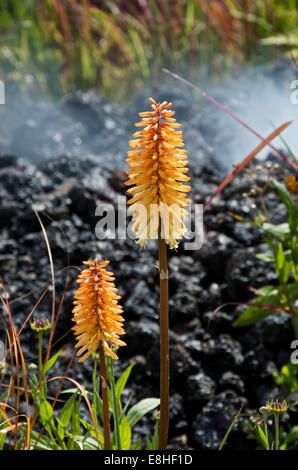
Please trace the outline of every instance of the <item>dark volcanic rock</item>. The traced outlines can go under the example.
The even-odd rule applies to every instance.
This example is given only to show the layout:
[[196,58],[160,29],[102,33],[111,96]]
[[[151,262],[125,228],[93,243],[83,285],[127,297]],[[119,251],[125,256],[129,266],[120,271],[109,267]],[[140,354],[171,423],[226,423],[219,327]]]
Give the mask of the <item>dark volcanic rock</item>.
[[227,283],[227,288],[232,299],[236,301],[243,297],[247,299],[251,296],[249,288],[253,286],[256,288],[266,284],[266,283],[271,284],[276,281],[277,277],[274,271],[269,268],[266,264],[255,259],[255,253],[253,249],[250,248],[245,250],[243,249],[237,250],[230,254],[230,258],[226,266],[225,279]]
[[233,339],[230,335],[226,334],[221,334],[215,339],[211,339],[204,345],[205,355],[207,359],[208,367],[212,367],[216,366],[216,370],[226,370],[231,368],[234,370],[238,368],[243,363],[244,359],[241,344],[237,340]]
[[189,402],[192,404],[191,409],[193,411],[195,410],[196,406],[201,405],[207,402],[212,399],[215,393],[216,389],[216,383],[208,376],[202,372],[197,373],[199,374],[194,375],[190,375],[187,379],[187,384],[186,382],[188,396],[189,398]]
[[[195,448],[199,450],[217,450],[229,427],[239,409],[247,404],[246,398],[237,396],[234,391],[227,391],[219,394],[212,398],[208,403],[201,411],[193,422],[192,438],[195,443]],[[244,440],[240,430],[241,428],[241,418],[237,420],[237,421],[231,432],[231,435],[227,442],[227,448],[230,448],[229,441],[234,443],[233,445],[239,450],[245,446]]]
[[[272,375],[287,361],[289,344],[294,337],[290,314],[276,314],[255,325],[241,329],[232,325],[239,314],[237,307],[212,312],[221,304],[238,301],[249,301],[251,295],[250,288],[277,281],[269,266],[256,259],[254,253],[266,251],[258,236],[242,242],[224,217],[227,202],[221,199],[217,203],[218,212],[206,218],[206,241],[201,250],[169,252],[170,377],[172,422],[170,431],[171,443],[184,448],[216,449],[241,404],[255,409],[276,396],[287,397],[287,391],[274,383]],[[158,290],[157,247],[154,241],[139,253],[134,241],[129,239],[97,239],[95,229],[98,218],[95,211],[99,204],[108,204],[117,210],[118,197],[123,191],[123,174],[100,167],[98,158],[82,159],[69,155],[43,162],[40,169],[30,163],[17,159],[3,159],[0,175],[2,200],[0,224],[0,250],[1,274],[7,287],[7,295],[11,300],[50,282],[51,272],[45,240],[33,208],[37,209],[47,232],[55,266],[56,312],[60,307],[59,301],[63,300],[54,340],[65,338],[66,357],[74,342],[70,331],[77,269],[71,267],[65,293],[67,258],[69,252],[71,266],[82,267],[82,261],[95,256],[110,259],[124,310],[126,335],[123,339],[128,345],[119,351],[119,364],[135,362],[132,374],[132,393],[139,399],[159,395],[159,294]],[[21,303],[12,304],[16,328],[21,328],[27,314],[31,311],[41,292],[37,291],[33,297],[24,297]],[[90,365],[75,362],[71,375],[88,388],[90,384]],[[26,356],[32,359],[36,353],[35,337],[30,328],[25,328],[22,334]],[[210,187],[209,178],[220,183],[220,176],[206,167],[206,172],[192,175],[193,179]],[[48,319],[51,311],[51,291],[39,303],[36,315]],[[245,448],[245,436],[237,426],[230,436],[227,445]],[[143,436],[153,424],[150,420],[138,429]],[[66,367],[66,359],[61,358],[54,367]]]

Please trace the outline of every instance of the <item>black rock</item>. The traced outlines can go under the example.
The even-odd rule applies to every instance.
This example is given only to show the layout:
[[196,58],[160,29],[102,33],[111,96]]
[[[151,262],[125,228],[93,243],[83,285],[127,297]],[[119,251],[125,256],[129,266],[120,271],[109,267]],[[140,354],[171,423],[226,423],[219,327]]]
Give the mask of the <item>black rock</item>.
[[187,379],[186,385],[187,389],[187,393],[189,398],[188,403],[191,403],[191,409],[193,413],[197,407],[205,403],[214,397],[216,390],[216,384],[214,380],[203,372],[200,372],[194,375],[190,375]]
[[242,364],[244,360],[241,344],[236,340],[227,334],[221,334],[215,339],[211,339],[204,344],[204,362],[206,360],[209,368],[216,366],[217,371],[221,370],[223,371],[232,368],[237,370]]
[[[194,447],[198,450],[217,450],[221,443],[228,429],[240,408],[246,405],[247,401],[244,397],[239,397],[234,391],[227,391],[219,394],[210,400],[193,421],[192,428],[192,439],[194,443]],[[225,449],[231,449],[236,448],[239,450],[245,448],[245,444],[244,437],[241,432],[241,417],[236,422],[229,436]]]

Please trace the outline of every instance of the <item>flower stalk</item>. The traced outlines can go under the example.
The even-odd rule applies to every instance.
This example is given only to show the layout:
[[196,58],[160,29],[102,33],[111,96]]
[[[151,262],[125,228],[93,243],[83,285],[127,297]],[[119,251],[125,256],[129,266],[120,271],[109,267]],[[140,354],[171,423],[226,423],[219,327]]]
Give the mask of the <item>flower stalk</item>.
[[162,450],[166,449],[168,436],[169,420],[169,331],[168,308],[168,277],[166,243],[173,249],[177,248],[186,231],[185,225],[183,221],[188,212],[185,208],[190,202],[185,195],[191,188],[185,184],[190,178],[185,174],[188,172],[186,151],[183,147],[182,131],[176,129],[181,127],[173,117],[175,113],[171,108],[172,104],[166,101],[159,103],[149,97],[152,111],[138,113],[142,120],[134,125],[144,128],[134,134],[134,139],[128,142],[132,149],[128,153],[128,159],[126,160],[130,167],[127,172],[128,180],[124,183],[131,188],[127,190],[133,197],[127,202],[130,206],[129,211],[134,212],[132,217],[133,223],[132,228],[137,236],[136,242],[143,248],[149,239],[153,239],[158,234],[160,292],[160,425],[158,449]]
[[43,371],[42,353],[43,331],[39,331],[38,334],[38,353],[39,373],[39,386],[41,401],[44,399],[43,380],[42,369]]
[[110,383],[112,399],[113,415],[114,431],[116,450],[121,450],[120,424],[119,419],[119,408],[118,401],[116,393],[115,377],[114,372],[114,368],[113,364],[114,360],[110,357],[108,357],[108,363],[110,375]]
[[109,410],[108,387],[108,379],[106,363],[106,358],[118,359],[115,350],[120,346],[126,345],[118,336],[125,334],[123,326],[124,318],[122,317],[123,309],[117,302],[121,297],[117,294],[117,290],[113,282],[115,279],[113,273],[108,272],[105,268],[109,261],[100,262],[96,257],[96,259],[82,262],[89,267],[82,271],[77,281],[80,285],[76,292],[75,297],[73,313],[74,313],[73,320],[76,323],[73,329],[78,342],[75,346],[77,353],[80,357],[79,362],[83,362],[91,355],[98,352],[99,356],[101,390],[103,409],[104,450],[111,450],[110,412]]
[[38,336],[38,353],[39,375],[39,387],[41,402],[45,399],[44,383],[43,376],[43,365],[42,354],[43,334],[44,332],[51,328],[51,323],[46,319],[47,320],[41,319],[35,319],[35,320],[31,322],[31,329],[35,331],[37,331],[36,332]]
[[111,442],[110,437],[111,433],[110,428],[110,414],[109,410],[108,391],[108,382],[106,364],[104,351],[102,343],[100,341],[99,348],[99,357],[100,371],[101,387],[101,391],[103,407],[103,422],[104,444],[104,450],[111,450]]
[[161,223],[159,226],[158,238],[159,258],[160,297],[160,425],[158,446],[158,450],[165,450],[167,445],[169,421],[169,330],[168,307],[168,275],[167,262],[166,243],[161,234]]
[[279,412],[275,412],[274,414],[275,428],[275,450],[279,450]]

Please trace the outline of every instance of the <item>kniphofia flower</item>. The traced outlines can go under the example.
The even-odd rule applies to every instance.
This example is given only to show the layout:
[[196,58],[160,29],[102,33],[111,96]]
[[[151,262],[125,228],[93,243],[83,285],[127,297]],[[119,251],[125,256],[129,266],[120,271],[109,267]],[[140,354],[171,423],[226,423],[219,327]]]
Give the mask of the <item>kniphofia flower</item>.
[[182,184],[190,179],[187,175],[187,157],[182,138],[182,132],[174,129],[181,127],[173,117],[175,112],[169,109],[173,104],[166,101],[160,104],[149,98],[153,111],[138,113],[142,118],[141,122],[135,123],[137,127],[145,127],[134,134],[135,139],[130,141],[129,144],[133,150],[129,151],[127,161],[130,167],[127,173],[129,177],[125,184],[132,187],[127,191],[133,196],[127,203],[131,205],[128,210],[134,212],[132,229],[136,232],[137,242],[143,247],[148,239],[154,238],[161,222],[163,237],[171,248],[175,248],[184,235],[186,230],[183,219],[188,213],[185,207],[189,202],[185,193],[189,191],[190,187]]
[[92,261],[86,261],[82,263],[90,267],[83,270],[78,277],[77,281],[80,285],[76,292],[75,297],[73,313],[74,313],[73,320],[76,324],[73,329],[78,341],[75,347],[79,356],[83,354],[79,361],[82,362],[94,352],[98,350],[99,343],[102,342],[105,353],[115,359],[119,359],[113,350],[118,346],[125,346],[126,344],[118,338],[125,333],[123,326],[122,307],[117,303],[121,297],[117,294],[117,290],[113,282],[115,279],[112,272],[108,272],[105,268],[109,262],[108,261],[100,262],[97,258]]
[[293,176],[288,176],[286,180],[286,184],[288,188],[289,191],[293,193],[298,193],[298,175],[295,176],[291,175]]

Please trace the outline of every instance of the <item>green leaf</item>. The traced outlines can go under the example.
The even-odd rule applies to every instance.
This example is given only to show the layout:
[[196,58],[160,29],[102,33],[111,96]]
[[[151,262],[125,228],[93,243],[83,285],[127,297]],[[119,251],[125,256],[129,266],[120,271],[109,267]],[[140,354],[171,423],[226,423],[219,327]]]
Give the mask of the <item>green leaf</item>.
[[160,400],[157,398],[147,398],[142,400],[132,407],[128,412],[126,417],[130,427],[131,428],[146,414],[156,408],[160,404]]
[[267,234],[271,235],[278,240],[282,242],[285,242],[287,237],[290,233],[289,223],[284,223],[276,225],[271,224],[267,222],[263,222],[262,228]]
[[258,424],[257,428],[259,436],[261,443],[263,446],[265,450],[267,450],[269,446],[268,442],[264,433],[261,427]]
[[289,363],[284,365],[281,369],[280,373],[273,373],[273,377],[276,383],[279,384],[283,385],[288,388],[289,392],[295,392],[298,388],[298,371],[296,365],[290,362]]
[[126,384],[131,372],[132,368],[135,364],[131,364],[130,366],[126,368],[126,369],[122,374],[117,381],[115,388],[116,388],[116,398],[120,400],[122,392]]
[[241,413],[242,407],[241,407],[235,416],[224,437],[218,449],[218,450],[222,450],[223,447],[230,433]]
[[56,361],[60,354],[62,350],[60,350],[51,358],[50,358],[44,366],[42,370],[42,377],[43,375],[43,378],[46,373],[53,365]]
[[293,303],[295,303],[297,301],[298,297],[298,282],[294,282],[296,283],[288,284],[287,287],[287,291],[290,298]]
[[159,422],[157,421],[155,425],[154,435],[151,444],[151,448],[152,450],[156,450],[158,449],[158,445],[159,429]]
[[[60,394],[72,394],[78,391],[80,392],[78,393],[81,393],[79,389],[75,387],[73,388],[71,388],[61,391]],[[90,393],[89,391],[88,393]],[[90,396],[89,397],[90,399]]]
[[81,397],[79,395],[79,399],[75,402],[72,415],[71,424],[71,433],[76,435],[80,435],[82,434],[80,424],[80,399]]
[[87,437],[86,440],[83,436],[75,435],[71,435],[72,439],[79,444],[81,450],[99,450],[100,448],[97,441],[94,439],[90,437]]
[[60,438],[63,439],[64,437],[65,431],[68,425],[72,415],[75,401],[76,401],[78,393],[78,391],[72,395],[66,403],[63,408],[60,416],[59,419],[57,418],[58,423],[58,427],[57,431]]
[[276,180],[274,178],[272,181],[278,192],[281,200],[285,205],[290,215],[293,215],[295,211],[295,207],[292,199],[291,196],[286,187]]
[[41,420],[43,425],[49,424],[53,424],[53,411],[52,407],[49,402],[45,400],[45,401],[42,402],[39,409],[40,415]]
[[289,278],[290,273],[291,271],[291,262],[287,261],[287,260],[284,254],[283,247],[281,243],[278,243],[275,250],[275,262],[276,272],[281,283],[282,284],[286,284]]
[[146,434],[146,448],[147,450],[151,450],[151,442],[148,436]]
[[[36,400],[36,404],[39,408],[40,404],[40,395],[41,394],[37,393],[38,383],[37,381],[33,381],[29,378],[28,377],[28,381],[30,388],[32,397]],[[36,380],[36,377],[35,378]]]
[[[101,420],[102,422],[103,418],[103,408],[102,399],[99,394],[98,389],[99,391],[99,384],[100,378],[99,376],[96,380],[96,384],[93,391],[93,396],[92,400],[95,406]],[[109,403],[110,409],[111,407],[111,403]]]
[[130,404],[132,397],[132,393],[128,399],[128,400],[125,404],[124,408],[123,408],[121,413],[119,417],[119,422],[121,422],[122,417],[127,414],[126,413],[126,412]]
[[99,437],[98,438],[99,441],[102,446],[104,445],[104,437],[103,432],[97,429],[97,434],[94,428],[91,424],[87,422],[82,419],[80,419],[81,424],[83,425],[86,430],[87,428],[87,434],[84,436],[82,436],[82,440],[87,439],[88,435],[90,434],[95,438]]
[[265,253],[258,253],[260,254],[256,254],[255,257],[260,260],[266,262],[274,262],[275,260],[273,256],[269,254]]
[[[264,319],[268,316],[277,313],[277,311],[261,307],[255,307],[251,306],[246,309],[239,317],[235,322],[234,325],[238,327],[241,326],[247,326],[260,321]],[[253,301],[254,304],[260,304],[268,306],[280,307],[281,292],[277,291],[279,292],[275,295],[262,296]]]
[[141,437],[138,437],[135,443],[131,445],[130,450],[141,450],[141,446],[142,440],[141,442]]
[[292,234],[295,235],[297,231],[298,225],[298,208],[297,204],[295,204],[291,196],[291,195],[285,186],[284,186],[276,180],[272,180],[275,186],[278,191],[280,198],[285,205],[288,211],[289,215],[289,224],[291,231]]
[[266,285],[257,289],[257,293],[261,296],[269,296],[276,295],[280,292],[279,291],[277,286],[270,285]]
[[[55,445],[51,439],[47,436],[43,434],[42,435],[39,433],[35,431],[31,431],[30,436],[30,447],[31,447],[37,450],[53,450],[55,449]],[[25,429],[19,428],[19,431],[21,435],[23,435],[25,431]]]
[[298,426],[296,425],[291,429],[287,435],[286,439],[286,443],[288,447],[288,445],[298,441]]
[[283,248],[281,243],[278,243],[276,249],[275,255],[276,259],[276,267],[277,273],[281,272],[283,268],[285,260],[283,252]]
[[121,420],[119,428],[120,430],[121,450],[129,450],[131,442],[131,429],[127,420],[125,416],[123,416],[122,420]]
[[0,438],[0,450],[2,450],[4,446],[5,441],[7,433],[5,433],[1,435]]

